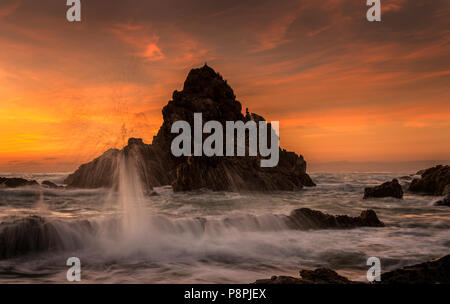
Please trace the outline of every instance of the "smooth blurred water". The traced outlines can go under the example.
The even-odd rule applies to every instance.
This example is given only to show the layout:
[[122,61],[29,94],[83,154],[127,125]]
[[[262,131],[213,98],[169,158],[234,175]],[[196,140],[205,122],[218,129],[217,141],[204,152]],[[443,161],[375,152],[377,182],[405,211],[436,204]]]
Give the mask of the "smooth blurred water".
[[[446,255],[450,250],[450,208],[432,205],[439,197],[415,195],[406,192],[403,200],[389,198],[362,200],[364,187],[376,185],[408,173],[316,173],[311,176],[318,186],[298,192],[283,192],[267,194],[199,191],[194,193],[174,193],[170,187],[155,188],[158,196],[140,196],[135,182],[123,181],[125,190],[116,192],[103,189],[87,190],[30,188],[12,189],[0,189],[0,222],[9,222],[31,215],[39,215],[54,223],[62,237],[70,238],[76,231],[71,227],[86,219],[96,227],[95,233],[76,235],[84,240],[82,248],[33,254],[16,258],[0,260],[0,282],[49,282],[66,283],[67,258],[73,256],[80,257],[82,265],[82,282],[109,283],[248,283],[275,275],[298,276],[298,270],[320,267],[329,267],[352,279],[364,280],[367,272],[366,259],[371,256],[379,257],[384,271]],[[363,228],[348,230],[323,230],[297,231],[287,230],[275,215],[288,214],[294,209],[305,207],[333,214],[359,215],[362,210],[373,208],[387,227],[381,228]],[[62,183],[65,174],[23,174],[27,178]],[[125,218],[128,225],[116,225]],[[407,177],[399,180],[406,187]],[[139,200],[139,210],[132,206]]]

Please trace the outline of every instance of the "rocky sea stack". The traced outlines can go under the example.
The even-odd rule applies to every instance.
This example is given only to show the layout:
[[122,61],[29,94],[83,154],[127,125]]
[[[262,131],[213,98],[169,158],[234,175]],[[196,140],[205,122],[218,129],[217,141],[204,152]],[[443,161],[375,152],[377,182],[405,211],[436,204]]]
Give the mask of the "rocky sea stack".
[[373,198],[392,197],[400,199],[404,198],[403,197],[403,192],[402,188],[397,179],[394,179],[390,182],[386,182],[378,186],[365,188],[364,191],[364,195],[363,199]]
[[134,162],[146,189],[151,190],[154,186],[172,185],[174,191],[186,191],[204,188],[216,191],[259,191],[298,190],[305,186],[311,186],[315,185],[306,172],[306,163],[302,156],[295,153],[280,149],[278,166],[271,168],[260,168],[261,156],[225,157],[208,157],[204,156],[176,157],[171,154],[171,143],[176,134],[171,134],[171,127],[174,122],[180,120],[186,121],[193,127],[194,113],[202,113],[203,122],[213,120],[223,123],[227,121],[241,121],[246,122],[250,120],[257,122],[265,118],[247,111],[243,116],[241,103],[237,100],[232,89],[223,78],[210,67],[205,64],[202,68],[190,70],[182,91],[174,91],[173,98],[163,109],[163,123],[153,140],[152,144],[146,144],[140,139],[130,138],[127,145],[122,150],[110,149],[98,158],[81,166],[64,181],[70,187],[92,188],[103,187],[114,187],[117,180],[118,168],[121,157]]

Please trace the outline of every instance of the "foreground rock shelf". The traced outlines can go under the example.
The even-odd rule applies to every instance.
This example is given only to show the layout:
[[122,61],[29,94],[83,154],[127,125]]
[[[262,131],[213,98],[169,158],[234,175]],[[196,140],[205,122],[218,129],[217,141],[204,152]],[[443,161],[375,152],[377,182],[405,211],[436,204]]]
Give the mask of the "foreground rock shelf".
[[[447,255],[439,259],[423,263],[405,267],[381,274],[381,281],[375,283],[380,284],[450,284],[450,255]],[[301,270],[299,278],[287,276],[273,276],[269,279],[261,279],[254,282],[253,284],[362,284],[366,282],[351,281],[345,277],[341,276],[331,269],[323,268],[319,268],[315,270]]]

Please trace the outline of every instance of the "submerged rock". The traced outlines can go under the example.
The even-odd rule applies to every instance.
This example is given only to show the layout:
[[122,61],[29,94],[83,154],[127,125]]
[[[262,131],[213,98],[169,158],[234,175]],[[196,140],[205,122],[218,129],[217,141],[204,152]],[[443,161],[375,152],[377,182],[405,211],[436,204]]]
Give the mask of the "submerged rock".
[[2,224],[0,234],[0,259],[9,258],[30,253],[62,249],[63,247],[63,241],[53,226],[48,224],[44,219],[36,216],[32,216],[21,220],[11,224]]
[[372,198],[392,197],[400,199],[403,198],[403,192],[402,188],[397,179],[394,179],[390,182],[386,182],[378,186],[365,188],[364,191],[364,195],[363,199]]
[[44,252],[52,252],[67,249],[74,249],[82,247],[82,237],[90,233],[93,229],[89,222],[85,221],[76,223],[77,227],[75,228],[56,222],[52,222],[38,216],[32,216],[15,221],[11,223],[0,223],[0,259],[6,259],[28,254]]
[[[232,89],[224,79],[210,67],[206,65],[201,68],[191,70],[186,79],[182,91],[174,91],[172,100],[163,108],[163,123],[153,140],[152,144],[146,144],[140,139],[131,138],[126,146],[121,150],[111,149],[98,158],[89,163],[83,165],[66,179],[65,183],[70,187],[94,188],[101,187],[114,187],[120,170],[120,159],[133,162],[144,185],[147,190],[157,186],[172,185],[174,191],[188,191],[204,188],[216,191],[257,191],[298,190],[305,186],[316,186],[306,172],[306,163],[302,155],[280,149],[278,166],[271,168],[262,168],[260,164],[261,156],[209,157],[204,156],[174,157],[171,152],[171,141],[179,134],[171,134],[171,125],[178,120],[188,121],[192,128],[194,113],[201,112],[203,121],[217,120],[223,124],[227,121],[260,121],[265,119],[257,114],[247,112],[245,116],[241,112],[242,108],[241,104],[236,98]],[[246,147],[248,152],[248,141]]]
[[410,185],[408,189],[412,192],[420,193],[424,193],[432,195],[445,195],[450,194],[450,166],[439,165],[435,167],[420,171],[416,174],[421,175],[421,178],[414,178]]
[[309,229],[347,229],[359,227],[384,227],[384,225],[378,218],[374,210],[368,210],[362,211],[360,217],[352,217],[345,215],[339,215],[335,216],[306,208],[293,210],[286,220],[288,225],[292,229],[306,230]]
[[45,181],[42,182],[41,185],[42,186],[49,188],[52,188],[55,189],[60,187],[54,183],[50,181],[45,180]]
[[9,188],[14,188],[26,186],[35,186],[40,185],[34,180],[28,180],[21,178],[10,178],[0,177],[0,188],[1,186]]

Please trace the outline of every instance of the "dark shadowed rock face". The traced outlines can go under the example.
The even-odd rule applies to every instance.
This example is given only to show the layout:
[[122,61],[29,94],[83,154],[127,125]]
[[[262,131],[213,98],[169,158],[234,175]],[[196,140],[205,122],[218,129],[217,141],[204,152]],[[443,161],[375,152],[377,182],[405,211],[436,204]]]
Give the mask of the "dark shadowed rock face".
[[118,165],[118,160],[119,150],[115,149],[109,149],[101,156],[86,164],[81,165],[75,172],[67,177],[64,182],[72,187],[87,188],[92,188],[111,187],[116,177],[116,169]]
[[439,259],[415,265],[409,266],[382,274],[380,283],[383,284],[450,284],[450,255],[448,255]]
[[359,217],[352,217],[345,215],[339,215],[335,216],[323,213],[319,211],[313,210],[306,208],[302,208],[292,211],[287,220],[288,226],[294,229],[304,230],[311,229],[346,229],[360,227],[384,227],[384,225],[378,218],[376,214],[373,210],[364,210]]
[[378,186],[377,186],[370,188],[365,188],[364,193],[364,199],[371,198],[392,197],[400,199],[403,198],[403,192],[402,188],[397,179],[394,179],[390,182],[386,182]]
[[441,200],[440,200],[436,202],[435,201],[435,205],[440,206],[450,206],[450,195],[449,193],[446,197]]
[[28,186],[35,186],[40,185],[34,180],[28,180],[21,178],[10,178],[0,177],[0,187],[13,188]]
[[428,169],[419,171],[417,174],[421,175],[421,179],[414,179],[409,186],[409,190],[413,192],[424,193],[432,195],[443,195],[450,194],[450,166],[439,165]]
[[171,141],[179,134],[171,134],[171,125],[178,120],[187,121],[193,130],[193,123],[194,113],[201,112],[203,121],[217,120],[223,124],[227,121],[241,121],[246,122],[250,120],[259,121],[265,118],[253,113],[247,113],[243,116],[241,103],[237,101],[233,90],[222,77],[211,68],[206,65],[201,68],[191,70],[187,77],[182,91],[174,91],[172,100],[163,108],[163,123],[153,141],[151,145],[143,143],[141,139],[130,139],[127,146],[120,150],[111,149],[98,158],[87,164],[82,165],[79,169],[68,177],[65,182],[71,187],[93,188],[102,187],[113,187],[119,171],[121,157],[127,160],[132,159],[148,191],[155,186],[172,185],[174,191],[186,191],[204,188],[216,191],[222,190],[229,191],[255,191],[298,190],[305,186],[312,186],[316,185],[306,173],[306,163],[302,156],[280,149],[279,161],[278,166],[271,168],[260,168],[261,156],[227,157],[198,157],[194,156],[186,157],[174,157],[171,153]]

